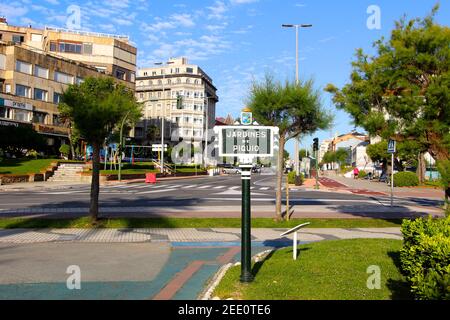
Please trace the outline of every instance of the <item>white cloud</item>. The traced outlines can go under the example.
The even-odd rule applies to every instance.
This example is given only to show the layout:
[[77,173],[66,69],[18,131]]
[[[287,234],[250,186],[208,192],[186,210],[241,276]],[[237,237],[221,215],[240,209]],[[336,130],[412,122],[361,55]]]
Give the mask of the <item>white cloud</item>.
[[59,3],[60,5],[59,0],[44,0],[47,2],[53,5],[59,5]]
[[223,1],[216,1],[213,6],[207,7],[207,8],[210,12],[209,16],[208,14],[208,19],[214,19],[221,20],[225,18],[225,14],[228,10],[228,9]]
[[242,4],[246,4],[259,2],[259,0],[230,0],[231,4],[238,4],[236,5]]
[[24,6],[22,6],[18,3],[14,3],[8,4],[4,3],[0,3],[0,10],[1,14],[11,19],[18,17],[24,16],[28,11],[28,9]]
[[178,25],[185,27],[191,27],[195,26],[195,22],[193,21],[193,17],[189,14],[174,14],[169,18],[175,21]]

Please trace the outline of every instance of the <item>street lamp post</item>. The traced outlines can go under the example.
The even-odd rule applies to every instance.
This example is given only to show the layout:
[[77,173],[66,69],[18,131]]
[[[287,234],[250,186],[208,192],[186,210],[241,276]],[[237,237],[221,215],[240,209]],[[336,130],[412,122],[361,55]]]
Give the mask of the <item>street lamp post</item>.
[[209,101],[210,99],[214,99],[214,97],[206,97],[206,103],[205,118],[206,122],[205,129],[205,139],[204,158],[203,160],[205,168],[207,165],[208,153],[207,149],[208,145],[208,139],[209,121]]
[[[299,83],[299,28],[308,28],[312,27],[312,24],[282,24],[282,27],[287,28],[295,28],[296,32],[296,85],[300,84]],[[295,169],[296,175],[299,176],[299,137],[295,138],[294,150],[295,156],[294,155]]]
[[[119,167],[118,176],[118,180],[121,181],[121,167],[122,153],[123,135],[123,127],[128,116],[131,111],[132,110],[129,110],[124,117],[121,123],[120,129],[119,152]],[[106,163],[106,158],[105,161]]]
[[[164,172],[164,133],[165,127],[164,129],[165,119],[165,106],[166,108],[165,102],[163,102],[162,110],[161,123],[161,160],[160,167],[161,165],[160,171],[162,175]],[[165,70],[163,67],[162,72],[163,79],[162,82],[162,93],[163,99],[162,101],[166,101],[165,98]],[[158,65],[164,66],[164,62],[158,62],[153,64]],[[165,63],[167,64],[166,65],[174,63],[170,61]]]

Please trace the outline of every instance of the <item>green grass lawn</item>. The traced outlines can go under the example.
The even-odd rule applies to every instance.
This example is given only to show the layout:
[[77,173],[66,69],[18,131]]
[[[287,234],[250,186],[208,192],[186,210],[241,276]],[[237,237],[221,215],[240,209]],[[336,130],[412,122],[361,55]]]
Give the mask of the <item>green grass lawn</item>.
[[43,170],[50,166],[51,162],[57,162],[59,159],[4,159],[0,161],[0,174],[19,174],[38,173]]
[[[237,218],[116,218],[112,219],[101,219],[96,227],[101,228],[240,228],[241,224],[241,219]],[[359,228],[400,227],[401,220],[361,219],[296,219],[286,222],[277,222],[270,218],[256,218],[252,220],[252,228],[291,228],[299,224],[306,222],[311,222],[310,228]],[[0,228],[93,228],[88,217],[72,219],[54,219],[32,218],[0,218]]]
[[[403,243],[398,240],[376,239],[354,239],[346,240],[323,241],[299,246],[299,259],[293,262],[292,255],[292,248],[287,248],[276,251],[263,261],[253,265],[254,282],[249,284],[243,284],[239,282],[240,266],[234,266],[228,271],[216,289],[213,295],[225,299],[230,298],[248,300],[369,300],[412,299],[409,293],[409,288],[398,268],[399,252]],[[367,279],[371,274],[365,273],[370,265],[378,265],[381,270],[381,289],[370,290],[366,287]]]

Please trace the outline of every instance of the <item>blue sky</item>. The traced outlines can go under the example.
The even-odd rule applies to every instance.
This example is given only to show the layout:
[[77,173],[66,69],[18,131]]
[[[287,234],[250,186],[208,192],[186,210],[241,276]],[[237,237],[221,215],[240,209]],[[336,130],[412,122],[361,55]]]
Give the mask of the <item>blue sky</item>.
[[[172,56],[185,56],[193,63],[200,65],[212,78],[217,88],[220,101],[217,107],[217,116],[224,116],[229,112],[237,117],[244,104],[251,81],[261,79],[267,71],[281,80],[295,78],[295,30],[281,28],[281,23],[312,23],[314,28],[300,30],[300,78],[314,78],[319,89],[331,82],[340,87],[347,82],[355,49],[360,47],[371,53],[373,42],[383,36],[388,36],[396,20],[405,14],[409,17],[421,17],[429,13],[436,1],[416,0],[347,0],[343,1],[307,0],[159,0],[152,1],[132,0],[69,1],[63,0],[0,0],[0,15],[7,16],[9,24],[22,25],[66,27],[69,15],[67,8],[74,4],[81,8],[80,28],[85,30],[128,35],[138,50],[138,67],[152,66],[153,62],[163,61]],[[350,118],[343,112],[335,110],[328,95],[323,93],[323,105],[336,115],[332,130],[314,134],[322,140],[336,133],[342,134],[353,129]],[[367,26],[368,15],[367,10],[370,5],[378,5],[381,13],[381,29],[370,30]],[[441,0],[441,8],[437,17],[439,23],[448,25],[450,18],[450,0]],[[305,137],[302,141],[302,146],[310,146],[313,137]],[[294,150],[290,142],[287,147],[288,151]]]

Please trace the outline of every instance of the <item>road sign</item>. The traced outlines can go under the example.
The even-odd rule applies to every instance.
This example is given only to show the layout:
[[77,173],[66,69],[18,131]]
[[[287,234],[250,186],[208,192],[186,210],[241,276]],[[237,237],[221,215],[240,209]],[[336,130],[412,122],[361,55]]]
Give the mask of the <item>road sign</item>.
[[219,156],[224,157],[247,157],[251,156],[256,157],[269,157],[273,156],[274,134],[277,128],[273,127],[255,126],[221,126],[219,129]]
[[[161,151],[162,149],[161,144],[153,144],[152,147],[152,151]],[[167,144],[164,144],[164,151],[167,151]]]
[[252,116],[252,112],[244,111],[242,112],[241,113],[241,124],[244,125],[251,125],[253,121]]
[[396,141],[394,140],[389,140],[388,145],[387,152],[392,154],[396,153]]

